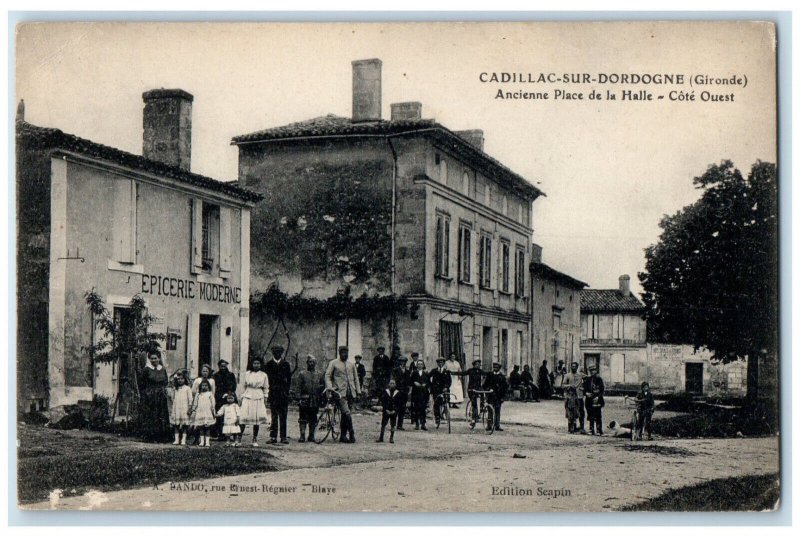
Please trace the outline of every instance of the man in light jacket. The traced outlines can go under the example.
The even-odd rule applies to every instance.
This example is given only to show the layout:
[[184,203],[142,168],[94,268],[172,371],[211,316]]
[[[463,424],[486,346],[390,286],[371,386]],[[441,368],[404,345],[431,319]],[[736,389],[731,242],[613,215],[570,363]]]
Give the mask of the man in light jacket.
[[341,415],[341,431],[340,442],[347,443],[354,443],[355,439],[350,406],[355,398],[360,397],[361,393],[361,387],[359,382],[355,365],[348,361],[348,347],[342,345],[339,349],[339,359],[330,361],[325,374],[325,389],[336,392],[338,396],[338,403]]

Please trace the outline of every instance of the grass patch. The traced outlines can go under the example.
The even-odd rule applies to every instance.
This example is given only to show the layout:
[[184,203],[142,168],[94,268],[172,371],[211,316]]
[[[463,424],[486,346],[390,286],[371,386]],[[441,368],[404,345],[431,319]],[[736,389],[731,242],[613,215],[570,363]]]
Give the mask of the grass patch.
[[680,512],[685,511],[704,512],[759,511],[775,509],[780,496],[779,478],[777,474],[768,474],[716,479],[699,484],[670,490],[654,498],[638,504],[622,507],[620,511],[669,511]]
[[242,447],[233,449],[226,446],[215,446],[211,448],[182,448],[161,444],[144,444],[108,435],[78,431],[55,431],[41,427],[20,426],[18,430],[19,438],[17,483],[19,501],[23,503],[47,500],[50,492],[60,488],[65,496],[80,495],[91,489],[104,491],[130,488],[172,481],[180,481],[276,470],[273,456],[261,450]]
[[[716,400],[697,401],[686,395],[671,398],[657,407],[652,424],[652,433],[668,437],[697,438],[716,438],[768,436],[778,433],[778,410],[776,405],[771,401]],[[658,410],[666,410],[685,413],[684,414],[664,419],[658,419]]]

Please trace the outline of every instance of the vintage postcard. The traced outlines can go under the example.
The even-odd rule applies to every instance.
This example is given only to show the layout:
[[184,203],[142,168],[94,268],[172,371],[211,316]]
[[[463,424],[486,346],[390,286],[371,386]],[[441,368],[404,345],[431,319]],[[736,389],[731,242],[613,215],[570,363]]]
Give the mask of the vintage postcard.
[[16,28],[15,103],[17,322],[17,503],[24,510],[363,512],[775,511],[780,505],[779,411],[776,30],[772,22],[413,23],[23,23]]

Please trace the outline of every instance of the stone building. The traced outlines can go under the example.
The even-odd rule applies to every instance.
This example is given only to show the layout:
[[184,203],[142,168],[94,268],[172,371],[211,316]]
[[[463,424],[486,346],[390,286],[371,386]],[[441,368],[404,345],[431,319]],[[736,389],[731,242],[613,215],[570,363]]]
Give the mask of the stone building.
[[609,387],[633,387],[646,378],[646,336],[645,305],[630,292],[630,276],[624,275],[619,277],[619,287],[615,289],[584,289],[581,293],[581,338],[582,366],[587,373],[591,367],[598,367],[599,372]]
[[581,350],[585,371],[594,366],[599,367],[599,374],[604,379],[607,390],[611,392],[632,393],[638,390],[641,382],[648,381],[655,394],[687,393],[693,395],[743,396],[746,391],[746,361],[723,364],[712,359],[712,353],[704,349],[695,350],[691,345],[648,343],[644,306],[630,291],[630,278],[626,275],[619,277],[619,289],[585,289],[581,291]]
[[130,329],[130,301],[139,294],[156,320],[151,329],[166,336],[162,350],[167,371],[187,367],[197,376],[201,364],[226,358],[237,373],[246,362],[248,347],[249,247],[249,213],[261,196],[233,184],[190,173],[192,96],[184,91],[160,89],[144,93],[143,156],[134,155],[51,128],[38,127],[24,121],[24,109],[16,122],[18,315],[18,402],[20,410],[46,409],[103,395],[113,399],[131,374],[129,362],[96,364],[87,349],[105,335],[98,333],[84,295],[93,289],[113,314],[123,332]]
[[568,367],[574,361],[581,362],[581,292],[588,285],[543,263],[541,259],[541,247],[534,243],[530,268],[531,276],[531,355],[528,363],[535,372],[545,359],[551,372],[560,360]]
[[[532,202],[543,193],[529,182],[484,152],[482,130],[455,132],[424,116],[419,102],[392,103],[390,119],[382,119],[381,60],[353,61],[353,105],[351,118],[329,115],[235,137],[231,142],[239,148],[239,184],[263,194],[266,201],[253,211],[253,293],[277,288],[298,305],[327,307],[336,293],[348,289],[352,297],[394,296],[409,300],[415,310],[400,314],[353,317],[344,308],[323,317],[310,315],[287,324],[297,349],[331,358],[337,345],[347,343],[352,354],[363,354],[368,370],[377,344],[406,354],[418,350],[431,365],[436,357],[453,352],[467,362],[478,356],[487,368],[493,359],[508,365],[527,361],[530,287],[527,276],[532,236]],[[254,343],[265,349],[277,322],[269,306],[261,317],[253,311]]]

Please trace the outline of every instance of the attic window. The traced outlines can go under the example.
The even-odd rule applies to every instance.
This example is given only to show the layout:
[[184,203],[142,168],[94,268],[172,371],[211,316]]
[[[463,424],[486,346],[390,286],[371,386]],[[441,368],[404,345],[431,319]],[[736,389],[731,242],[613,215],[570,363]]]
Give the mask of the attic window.
[[439,153],[436,153],[435,156],[435,165],[439,166],[441,159],[441,157]]

